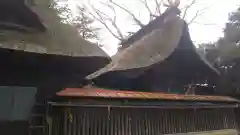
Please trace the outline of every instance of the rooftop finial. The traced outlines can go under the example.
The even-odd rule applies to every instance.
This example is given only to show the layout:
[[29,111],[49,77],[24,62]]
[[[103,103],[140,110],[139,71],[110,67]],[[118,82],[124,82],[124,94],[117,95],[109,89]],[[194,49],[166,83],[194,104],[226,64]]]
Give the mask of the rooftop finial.
[[170,7],[178,7],[180,4],[180,0],[167,0],[167,4],[164,4],[165,6]]

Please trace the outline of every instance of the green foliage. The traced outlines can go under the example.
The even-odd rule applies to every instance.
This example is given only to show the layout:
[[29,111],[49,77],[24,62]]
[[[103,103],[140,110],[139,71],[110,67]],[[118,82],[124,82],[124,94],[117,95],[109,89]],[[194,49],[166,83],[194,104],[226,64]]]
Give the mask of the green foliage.
[[219,60],[224,61],[233,59],[238,58],[240,58],[240,46],[239,48],[240,40],[240,7],[239,9],[229,14],[229,20],[226,24],[225,28],[224,29],[224,37],[217,39],[219,40],[215,43],[206,44],[202,45],[209,52],[205,52],[205,54],[210,61],[215,62]]
[[240,49],[239,45],[240,41],[240,9],[237,10],[229,14],[229,20],[226,24],[225,28],[224,29],[224,35],[221,39],[220,37],[217,42],[203,45],[206,51],[205,54],[208,60],[217,66],[220,71],[222,75],[219,83],[217,86],[217,90],[222,94],[236,94],[238,89],[240,88],[240,77],[238,73],[239,71],[239,67],[238,69],[236,64],[232,65],[232,63],[227,61],[231,61],[236,58],[240,58]]
[[219,49],[218,51],[217,47],[215,43],[202,43],[204,44],[200,44],[198,50],[198,51],[202,51],[202,52],[205,56],[208,61],[213,64],[214,64],[216,63],[219,56]]
[[237,23],[238,22],[239,24],[240,20],[240,7],[234,12],[230,13],[229,20],[229,21]]
[[233,59],[239,57],[240,57],[240,50],[239,46],[240,40],[240,7],[239,9],[229,14],[229,21],[226,25],[225,29],[224,30],[224,37],[218,41],[218,45],[221,52],[221,55],[222,59]]

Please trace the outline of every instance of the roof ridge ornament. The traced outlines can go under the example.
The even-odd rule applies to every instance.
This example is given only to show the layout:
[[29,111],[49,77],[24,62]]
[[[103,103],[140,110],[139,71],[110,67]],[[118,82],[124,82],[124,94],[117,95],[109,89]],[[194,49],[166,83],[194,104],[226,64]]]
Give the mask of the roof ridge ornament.
[[168,7],[167,8],[165,12],[163,13],[164,15],[164,21],[165,25],[167,23],[169,23],[169,21],[172,21],[180,15],[181,13],[180,9],[178,7],[180,3],[180,0],[168,0],[168,4],[164,4],[164,6]]
[[178,7],[180,4],[180,0],[167,0],[168,2],[169,3],[164,3],[164,6],[167,7],[167,8],[164,13],[163,13],[165,17],[168,16],[179,16],[181,12],[179,8]]
[[180,0],[167,0],[167,3],[164,3],[164,6],[169,7],[167,8],[173,7],[178,8],[178,7],[180,4]]

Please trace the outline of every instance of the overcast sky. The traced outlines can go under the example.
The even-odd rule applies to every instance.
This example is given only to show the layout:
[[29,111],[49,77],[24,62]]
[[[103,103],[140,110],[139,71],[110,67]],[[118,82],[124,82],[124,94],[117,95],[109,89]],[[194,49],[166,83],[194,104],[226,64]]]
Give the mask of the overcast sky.
[[[213,42],[223,35],[223,30],[224,26],[227,21],[228,17],[228,13],[237,9],[240,4],[240,0],[197,0],[197,3],[193,7],[188,10],[188,14],[186,19],[189,20],[195,15],[197,10],[205,9],[203,14],[197,18],[196,17],[195,23],[193,23],[189,26],[190,30],[191,37],[195,44],[203,43],[208,42]],[[118,3],[123,5],[133,12],[137,16],[145,23],[147,23],[149,19],[147,10],[143,7],[145,6],[138,1],[140,0],[114,0]],[[131,17],[127,15],[123,10],[117,9],[116,11],[118,16],[117,21],[118,26],[120,27],[123,32],[132,31],[137,31],[138,27],[134,26]],[[107,32],[107,31],[103,30],[100,32],[101,36],[102,44],[104,44],[104,49],[108,54],[113,55],[117,50],[117,46],[119,41],[112,36]],[[97,8],[110,15],[113,13],[108,9],[100,4],[98,3],[101,1],[106,1],[104,0],[93,0],[90,2],[96,6]],[[190,0],[181,0],[180,8],[186,5]],[[80,1],[80,0],[71,0],[71,5],[74,5]],[[151,0],[148,0],[151,7]]]

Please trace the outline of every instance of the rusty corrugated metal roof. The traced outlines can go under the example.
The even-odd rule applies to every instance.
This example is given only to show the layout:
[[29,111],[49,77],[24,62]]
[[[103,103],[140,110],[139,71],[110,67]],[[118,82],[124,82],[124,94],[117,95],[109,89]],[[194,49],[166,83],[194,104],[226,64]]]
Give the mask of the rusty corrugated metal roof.
[[218,101],[237,102],[239,101],[235,99],[227,96],[216,96],[196,95],[190,95],[178,94],[160,93],[140,92],[126,91],[112,90],[108,90],[97,88],[66,88],[66,89],[57,93],[57,96],[66,97],[89,97],[108,98],[117,98],[136,99],[144,99],[171,100],[182,100],[209,101]]

